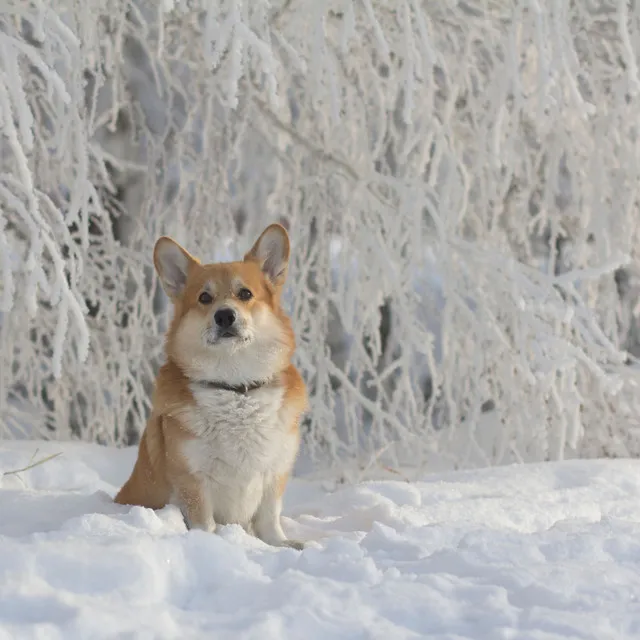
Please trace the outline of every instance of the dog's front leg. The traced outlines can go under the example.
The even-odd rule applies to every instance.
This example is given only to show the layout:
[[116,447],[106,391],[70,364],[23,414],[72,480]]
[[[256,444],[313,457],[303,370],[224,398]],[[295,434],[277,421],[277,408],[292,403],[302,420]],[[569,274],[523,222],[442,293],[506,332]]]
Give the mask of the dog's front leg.
[[282,509],[281,486],[279,482],[275,482],[266,488],[261,502],[253,519],[253,528],[257,537],[266,543],[274,546],[289,547],[300,550],[304,548],[304,543],[296,540],[288,540],[282,529],[280,518]]
[[178,505],[182,512],[188,529],[201,529],[210,532],[215,532],[216,526],[213,515],[213,508],[211,492],[203,480],[193,475],[183,475],[175,481],[176,499]]

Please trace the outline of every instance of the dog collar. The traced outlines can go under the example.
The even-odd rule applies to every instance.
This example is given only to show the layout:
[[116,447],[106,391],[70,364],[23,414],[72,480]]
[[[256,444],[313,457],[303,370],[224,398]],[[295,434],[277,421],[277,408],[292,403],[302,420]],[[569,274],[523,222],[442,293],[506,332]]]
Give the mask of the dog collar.
[[243,385],[229,385],[222,382],[202,380],[197,382],[202,386],[209,389],[213,389],[233,392],[240,395],[244,395],[251,391],[261,388],[268,384],[272,380],[256,381]]

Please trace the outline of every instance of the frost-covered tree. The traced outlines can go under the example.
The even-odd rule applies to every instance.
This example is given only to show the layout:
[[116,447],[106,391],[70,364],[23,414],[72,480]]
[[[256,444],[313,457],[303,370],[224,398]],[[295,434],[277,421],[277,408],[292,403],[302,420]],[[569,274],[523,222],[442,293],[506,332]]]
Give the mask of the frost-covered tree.
[[559,458],[572,455],[637,455],[637,371],[632,353],[637,329],[638,210],[639,12],[624,1],[504,0],[232,0],[220,1],[95,0],[91,2],[0,0],[0,304],[0,422],[5,436],[72,437],[118,444],[135,442],[148,410],[149,391],[161,354],[168,309],[151,268],[151,251],[158,234],[171,234],[204,259],[226,259],[239,254],[266,223],[277,219],[289,227],[295,249],[287,297],[299,340],[298,360],[313,396],[305,433],[306,451],[320,464],[414,463],[431,468]]

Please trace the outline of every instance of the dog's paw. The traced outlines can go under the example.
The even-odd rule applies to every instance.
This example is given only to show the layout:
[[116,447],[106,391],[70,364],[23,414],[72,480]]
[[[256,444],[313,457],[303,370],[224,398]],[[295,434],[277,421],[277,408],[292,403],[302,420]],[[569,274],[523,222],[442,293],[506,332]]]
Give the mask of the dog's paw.
[[187,516],[183,514],[183,517],[186,528],[188,531],[195,530],[201,530],[210,533],[216,533],[217,525],[213,520],[209,520],[204,522],[192,522]]
[[305,547],[305,543],[301,541],[295,540],[284,540],[279,546],[291,548],[298,550],[303,550]]

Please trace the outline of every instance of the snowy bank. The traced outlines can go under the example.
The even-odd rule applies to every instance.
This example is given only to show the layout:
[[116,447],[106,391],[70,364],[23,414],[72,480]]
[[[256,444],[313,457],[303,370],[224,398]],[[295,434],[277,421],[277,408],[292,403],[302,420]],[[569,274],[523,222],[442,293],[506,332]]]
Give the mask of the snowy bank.
[[235,527],[224,527],[219,535],[187,531],[176,508],[157,511],[115,506],[110,500],[132,466],[136,451],[102,448],[94,445],[23,442],[0,442],[0,473],[27,466],[37,446],[38,457],[62,451],[62,455],[23,473],[2,476],[0,484],[0,639],[203,638],[303,639],[408,638],[495,640],[501,638],[573,638],[614,639],[640,637],[640,461],[584,461],[509,467],[432,476],[419,483],[371,482],[327,492],[320,483],[296,479],[286,494],[284,529],[293,536],[314,541],[302,552],[270,548]]

